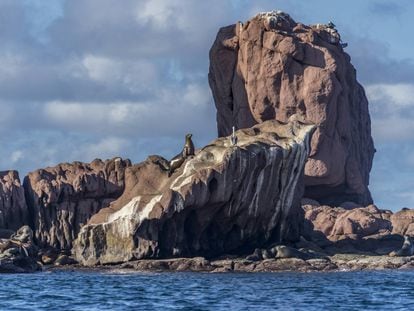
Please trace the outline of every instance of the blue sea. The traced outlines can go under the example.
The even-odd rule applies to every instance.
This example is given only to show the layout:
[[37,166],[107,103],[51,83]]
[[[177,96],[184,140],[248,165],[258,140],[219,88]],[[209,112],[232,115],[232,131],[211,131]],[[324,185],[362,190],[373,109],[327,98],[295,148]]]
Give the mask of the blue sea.
[[0,275],[0,310],[185,310],[358,310],[414,310],[414,271],[348,272],[314,273],[255,273],[251,274],[241,273],[214,274],[202,273],[142,273],[115,271],[111,272],[83,271],[57,271],[24,275]]

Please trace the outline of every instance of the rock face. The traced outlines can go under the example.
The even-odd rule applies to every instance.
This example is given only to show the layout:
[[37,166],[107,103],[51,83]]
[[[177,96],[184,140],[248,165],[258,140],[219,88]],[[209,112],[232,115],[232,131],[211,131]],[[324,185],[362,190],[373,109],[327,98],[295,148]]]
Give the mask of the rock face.
[[369,236],[377,234],[390,234],[392,230],[392,224],[390,220],[392,213],[388,211],[379,210],[376,206],[372,205],[365,207],[354,208],[349,210],[341,207],[320,206],[316,204],[311,204],[311,202],[302,206],[305,212],[305,233],[310,239],[315,240],[326,238],[331,241],[336,241],[343,240],[348,238],[357,240]]
[[126,168],[131,165],[130,161],[119,158],[105,161],[95,160],[89,164],[77,162],[70,164],[66,163],[32,172],[25,178],[24,183],[27,203],[31,214],[36,242],[42,247],[50,246],[59,249],[70,249],[81,227],[86,224],[90,217],[96,213],[102,208],[107,206],[121,195],[124,189],[124,173]]
[[300,209],[301,185],[303,170],[309,150],[308,142],[310,133],[315,127],[294,121],[287,124],[282,124],[276,121],[269,121],[248,129],[237,131],[238,145],[233,147],[229,137],[219,138],[199,151],[168,179],[168,173],[161,164],[166,160],[157,156],[151,156],[144,162],[126,169],[126,186],[124,194],[108,208],[102,210],[91,218],[88,225],[82,228],[74,247],[75,256],[78,261],[87,265],[122,262],[138,258],[156,258],[184,256],[212,256],[252,248],[270,241],[284,241],[298,238],[303,216]]
[[405,208],[400,211],[397,212],[391,216],[391,220],[393,229],[393,233],[403,235],[409,235],[413,237],[414,237],[414,209],[409,209]]
[[349,55],[343,51],[338,33],[333,27],[322,25],[307,26],[296,22],[288,15],[281,12],[260,13],[247,22],[221,28],[210,51],[210,64],[209,81],[217,109],[218,133],[220,137],[229,135],[233,125],[237,128],[248,128],[255,124],[274,119],[284,122],[293,114],[301,114],[304,119],[318,126],[311,142],[311,152],[305,168],[306,197],[315,199],[324,204],[337,205],[345,201],[354,201],[365,206],[372,203],[371,195],[368,189],[369,175],[375,150],[373,145],[367,99],[361,85],[357,82],[355,68],[351,65]]
[[26,205],[23,186],[22,188],[17,171],[7,171],[5,172],[0,172],[0,228],[3,229],[16,230],[25,224],[29,224],[30,216]]
[[320,238],[326,238],[331,241],[336,241],[348,238],[357,239],[373,235],[382,234],[390,234],[402,236],[410,236],[414,237],[414,209],[405,208],[400,211],[393,213],[388,210],[380,210],[374,205],[370,205],[366,207],[357,207],[357,205],[348,203],[344,206],[352,206],[351,208],[324,206],[315,201],[308,199],[302,199],[302,207],[305,213],[305,222],[304,231],[307,237]]

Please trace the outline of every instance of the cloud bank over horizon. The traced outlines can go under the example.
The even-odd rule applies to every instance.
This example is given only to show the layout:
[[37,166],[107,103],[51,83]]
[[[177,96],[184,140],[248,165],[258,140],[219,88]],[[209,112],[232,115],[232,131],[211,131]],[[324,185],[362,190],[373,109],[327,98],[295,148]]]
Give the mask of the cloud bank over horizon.
[[215,107],[207,82],[209,49],[219,28],[241,20],[246,20],[258,12],[279,9],[286,11],[296,20],[309,24],[333,20],[341,33],[343,39],[349,43],[348,51],[369,99],[373,133],[377,151],[371,179],[371,189],[376,203],[383,208],[398,209],[404,206],[414,207],[414,143],[414,101],[412,96],[414,89],[414,43],[407,40],[413,22],[410,17],[414,11],[414,4],[407,0],[392,2],[380,0],[359,1],[355,0],[343,4],[325,0],[305,1],[236,0],[199,2],[187,0],[125,0],[121,2],[113,0],[58,0],[46,3],[34,0],[2,0],[0,4],[2,22],[0,56],[0,143],[0,170],[17,169],[23,175],[32,170],[62,162],[83,161],[120,156],[139,162],[150,154],[159,154],[168,158],[180,150],[186,132],[193,132],[197,146],[202,146],[216,137]]

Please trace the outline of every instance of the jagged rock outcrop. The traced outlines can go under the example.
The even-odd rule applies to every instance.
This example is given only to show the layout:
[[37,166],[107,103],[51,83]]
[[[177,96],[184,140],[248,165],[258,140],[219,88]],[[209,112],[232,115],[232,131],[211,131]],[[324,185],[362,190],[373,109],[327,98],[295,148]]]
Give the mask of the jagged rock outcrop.
[[390,234],[392,231],[392,224],[390,220],[392,216],[392,212],[378,209],[375,205],[370,205],[366,207],[361,207],[350,209],[340,207],[320,206],[318,202],[313,203],[309,200],[302,200],[305,204],[302,206],[305,212],[305,235],[309,238],[315,240],[326,238],[331,241],[337,241],[347,239],[347,238],[357,240],[369,236],[379,234]]
[[37,261],[37,255],[38,247],[34,244],[33,237],[33,230],[28,226],[22,226],[16,233],[12,235],[10,239],[0,239],[0,273],[19,273],[34,272],[40,270],[41,268]]
[[30,216],[25,201],[24,190],[20,182],[19,176],[16,171],[7,171],[3,172],[0,172],[0,229],[8,229],[14,231],[18,229],[22,226],[30,223]]
[[89,164],[78,162],[60,164],[56,166],[37,170],[28,174],[24,181],[24,185],[26,193],[26,199],[32,218],[32,223],[35,233],[35,239],[40,247],[53,247],[59,249],[70,249],[80,229],[90,218],[102,208],[107,206],[121,195],[124,189],[124,170],[131,165],[131,161],[118,158],[114,159],[103,161],[98,159]]
[[361,207],[354,203],[348,202],[340,207],[325,206],[316,201],[307,198],[302,200],[302,207],[305,213],[305,218],[303,236],[306,243],[299,243],[301,247],[315,247],[321,247],[327,252],[331,254],[340,253],[371,253],[379,255],[402,256],[411,256],[414,248],[412,241],[413,234],[414,210],[406,208],[400,211],[394,213],[388,210],[382,210],[373,205]]
[[240,22],[220,29],[210,52],[210,64],[209,81],[217,109],[218,133],[220,137],[229,135],[233,125],[237,128],[247,128],[264,121],[274,119],[284,122],[293,114],[301,114],[308,121],[318,126],[311,143],[311,152],[305,168],[306,197],[312,198],[329,205],[338,205],[345,201],[354,201],[365,206],[373,202],[368,188],[370,171],[375,150],[373,145],[367,99],[362,86],[357,82],[355,69],[350,62],[350,56],[343,50],[338,32],[330,25],[319,25],[307,26],[296,22],[287,14],[280,12],[260,13],[244,24]]
[[348,238],[355,239],[378,234],[386,234],[404,236],[414,236],[414,209],[405,208],[394,213],[388,210],[382,210],[373,205],[361,207],[354,203],[349,202],[339,207],[334,207],[322,205],[318,202],[310,199],[302,199],[302,207],[305,213],[305,233],[308,237],[312,236],[315,238],[326,238],[332,241],[336,241]]
[[168,173],[161,164],[166,160],[158,156],[151,156],[144,162],[126,169],[126,187],[123,195],[108,208],[102,210],[91,218],[88,225],[82,228],[74,247],[75,256],[78,261],[87,265],[122,262],[138,258],[155,258],[185,256],[212,256],[256,247],[270,241],[284,241],[298,238],[303,215],[300,208],[301,186],[304,165],[309,151],[308,141],[310,133],[315,127],[294,121],[288,124],[282,124],[276,121],[268,121],[252,128],[237,131],[238,145],[233,147],[229,137],[220,138],[200,150],[168,179]]
[[395,213],[391,216],[391,220],[393,229],[393,233],[403,235],[408,235],[414,237],[414,209],[411,209],[405,208]]

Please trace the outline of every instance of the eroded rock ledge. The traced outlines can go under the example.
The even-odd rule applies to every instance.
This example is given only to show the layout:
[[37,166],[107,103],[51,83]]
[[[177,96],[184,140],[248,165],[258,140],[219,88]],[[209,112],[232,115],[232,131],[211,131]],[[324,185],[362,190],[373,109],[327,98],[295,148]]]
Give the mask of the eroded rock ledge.
[[295,121],[285,124],[275,121],[269,121],[248,129],[237,131],[238,145],[233,147],[228,137],[220,138],[200,150],[169,178],[166,172],[159,163],[165,160],[157,156],[150,157],[144,162],[126,169],[126,186],[124,194],[108,208],[102,210],[90,220],[89,224],[82,228],[74,247],[76,258],[79,262],[88,265],[122,262],[143,258],[154,258],[203,255],[208,257],[256,247],[271,241],[281,241],[294,240],[299,237],[299,229],[303,221],[299,201],[302,195],[301,182],[304,166],[309,150],[309,139],[314,127]]

